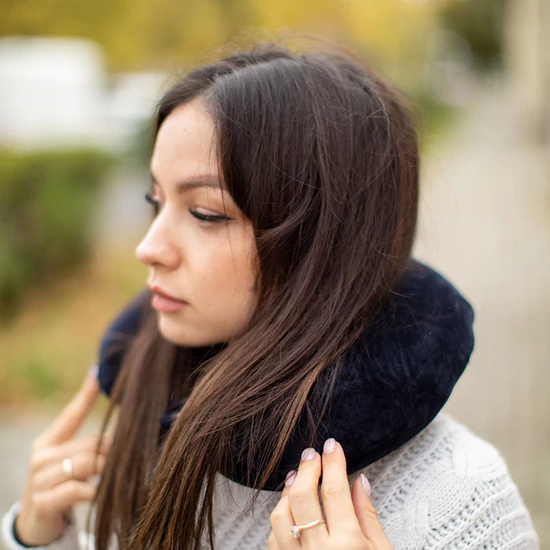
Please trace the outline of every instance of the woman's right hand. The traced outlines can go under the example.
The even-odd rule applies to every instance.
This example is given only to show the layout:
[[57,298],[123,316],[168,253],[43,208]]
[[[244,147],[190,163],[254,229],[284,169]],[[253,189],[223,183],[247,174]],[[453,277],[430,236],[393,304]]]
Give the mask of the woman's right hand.
[[[104,437],[98,455],[96,449],[100,437],[96,434],[75,438],[76,434],[94,406],[100,393],[96,375],[96,369],[92,368],[78,392],[53,422],[32,444],[29,470],[25,485],[20,511],[15,524],[16,534],[20,541],[29,546],[41,546],[50,544],[62,535],[66,525],[66,515],[75,503],[94,500],[96,485],[88,479],[102,472],[110,444],[108,436]],[[73,479],[64,471],[63,461],[68,458],[72,460]]]
[[[393,550],[392,544],[387,537],[380,522],[372,501],[370,485],[364,474],[358,477],[350,491],[346,469],[346,460],[342,446],[332,438],[325,442],[322,458],[313,448],[304,450],[298,471],[289,472],[280,500],[271,515],[272,531],[268,540],[268,550],[353,550]],[[321,498],[317,492],[322,473]],[[321,507],[322,500],[324,512]]]

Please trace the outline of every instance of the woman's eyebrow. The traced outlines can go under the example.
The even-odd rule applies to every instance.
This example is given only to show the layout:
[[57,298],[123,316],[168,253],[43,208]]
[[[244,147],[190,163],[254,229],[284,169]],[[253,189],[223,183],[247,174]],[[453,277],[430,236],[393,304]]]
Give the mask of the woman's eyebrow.
[[[178,194],[183,193],[191,189],[202,187],[208,187],[220,190],[223,190],[218,176],[211,174],[201,174],[176,183],[175,188],[175,192]],[[160,185],[153,174],[151,172],[151,180],[154,185]]]

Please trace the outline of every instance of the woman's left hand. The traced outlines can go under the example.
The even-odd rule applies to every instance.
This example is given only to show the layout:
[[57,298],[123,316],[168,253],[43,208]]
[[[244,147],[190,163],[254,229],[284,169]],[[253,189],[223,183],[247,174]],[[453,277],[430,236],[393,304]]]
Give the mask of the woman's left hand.
[[[370,484],[364,475],[359,476],[350,491],[346,470],[346,462],[342,447],[331,438],[325,444],[322,457],[312,449],[305,449],[298,471],[289,473],[280,501],[271,514],[272,531],[268,540],[268,550],[392,550],[392,546],[382,528],[370,496]],[[323,519],[318,493],[318,485],[322,471],[321,495],[326,522]]]

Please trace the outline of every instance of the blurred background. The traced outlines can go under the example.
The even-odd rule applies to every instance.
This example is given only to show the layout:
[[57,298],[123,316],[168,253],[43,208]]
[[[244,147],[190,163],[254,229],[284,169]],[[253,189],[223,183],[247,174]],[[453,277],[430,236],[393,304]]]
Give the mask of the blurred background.
[[20,496],[31,442],[70,397],[95,358],[101,333],[120,307],[144,285],[146,273],[132,254],[151,216],[142,196],[148,185],[149,123],[157,99],[178,71],[216,56],[227,41],[242,47],[259,38],[275,38],[282,32],[306,32],[349,46],[409,97],[418,122],[423,156],[421,210],[415,256],[446,275],[472,303],[476,312],[476,347],[470,364],[447,407],[450,412],[501,450],[533,516],[543,548],[550,549],[550,239],[550,0],[258,0],[144,1],[0,0],[0,359],[0,514]]

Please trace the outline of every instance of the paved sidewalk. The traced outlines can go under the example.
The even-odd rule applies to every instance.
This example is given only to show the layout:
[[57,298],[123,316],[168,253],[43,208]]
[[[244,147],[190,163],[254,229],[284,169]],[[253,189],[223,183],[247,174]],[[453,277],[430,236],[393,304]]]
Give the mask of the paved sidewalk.
[[477,433],[495,444],[504,455],[536,522],[544,548],[550,548],[550,408],[547,403],[550,377],[550,148],[535,143],[529,136],[513,98],[503,88],[496,87],[485,91],[467,111],[452,139],[432,154],[424,172],[419,231],[415,250],[417,256],[442,272],[465,294],[475,309],[476,344],[470,365],[450,401],[449,409]]

